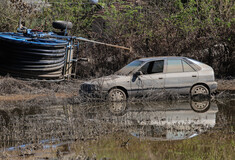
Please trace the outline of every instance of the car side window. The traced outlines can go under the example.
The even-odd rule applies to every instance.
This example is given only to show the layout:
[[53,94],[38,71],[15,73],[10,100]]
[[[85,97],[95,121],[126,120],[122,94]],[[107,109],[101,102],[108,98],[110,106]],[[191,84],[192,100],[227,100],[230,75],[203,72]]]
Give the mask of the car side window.
[[139,71],[142,71],[143,74],[149,74],[158,73],[162,73],[164,68],[164,60],[157,60],[159,61],[154,61],[146,63]]
[[194,72],[195,71],[187,62],[183,61],[182,60],[184,72]]
[[141,68],[139,71],[140,71],[144,74],[150,74],[148,72],[149,70],[150,62],[147,63],[142,67]]
[[183,69],[181,60],[175,59],[169,59],[167,65],[167,73],[174,73],[183,72]]
[[160,61],[155,61],[153,65],[151,73],[163,73],[164,65],[164,60],[158,60]]

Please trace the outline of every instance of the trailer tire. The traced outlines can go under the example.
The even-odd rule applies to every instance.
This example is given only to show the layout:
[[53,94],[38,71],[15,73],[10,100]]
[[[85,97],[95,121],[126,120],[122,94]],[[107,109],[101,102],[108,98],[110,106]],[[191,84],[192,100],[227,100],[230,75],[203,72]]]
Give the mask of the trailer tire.
[[56,22],[52,22],[54,23],[52,24],[55,29],[59,29],[63,30],[67,28],[68,29],[72,29],[72,25],[73,26],[71,22],[63,21],[54,21]]

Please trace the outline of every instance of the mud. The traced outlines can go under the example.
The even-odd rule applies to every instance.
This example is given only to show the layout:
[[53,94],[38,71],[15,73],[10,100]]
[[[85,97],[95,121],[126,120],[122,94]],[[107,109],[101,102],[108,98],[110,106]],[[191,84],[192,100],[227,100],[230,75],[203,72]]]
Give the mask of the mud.
[[75,79],[68,81],[55,82],[35,81],[27,81],[16,79],[9,77],[1,77],[0,80],[0,107],[12,106],[16,105],[23,106],[29,106],[40,105],[38,106],[57,104],[63,104],[78,103],[80,100],[78,93],[79,88],[82,81],[80,80],[75,80]]
[[232,80],[217,80],[218,84],[218,91],[235,91],[235,79],[230,79]]
[[[68,81],[55,82],[35,81],[27,81],[16,79],[9,77],[0,77],[0,107],[2,106],[16,103],[24,105],[40,105],[63,104],[71,104],[82,103],[84,99],[79,95],[79,91],[80,85],[84,80],[73,79]],[[221,97],[229,97],[234,94],[235,90],[235,79],[231,80],[218,80],[218,93],[214,96]],[[161,95],[159,99],[164,99],[166,95]],[[173,97],[173,99],[177,99],[179,97]]]

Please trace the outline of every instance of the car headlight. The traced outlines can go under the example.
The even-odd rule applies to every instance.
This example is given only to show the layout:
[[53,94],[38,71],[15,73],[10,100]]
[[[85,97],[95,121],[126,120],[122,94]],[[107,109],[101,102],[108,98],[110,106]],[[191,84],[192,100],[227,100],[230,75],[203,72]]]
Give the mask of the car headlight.
[[94,84],[82,84],[80,88],[81,90],[89,93],[100,90],[100,87]]

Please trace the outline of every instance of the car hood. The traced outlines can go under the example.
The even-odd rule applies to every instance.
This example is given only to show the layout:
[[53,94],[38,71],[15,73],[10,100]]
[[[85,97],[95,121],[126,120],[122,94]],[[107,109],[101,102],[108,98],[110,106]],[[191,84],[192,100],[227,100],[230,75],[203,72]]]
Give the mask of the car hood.
[[100,85],[104,86],[102,85],[108,85],[120,83],[129,79],[130,79],[130,76],[120,75],[112,75],[108,76],[102,77],[94,79],[93,79],[89,81],[83,82],[86,84]]

